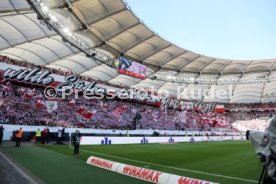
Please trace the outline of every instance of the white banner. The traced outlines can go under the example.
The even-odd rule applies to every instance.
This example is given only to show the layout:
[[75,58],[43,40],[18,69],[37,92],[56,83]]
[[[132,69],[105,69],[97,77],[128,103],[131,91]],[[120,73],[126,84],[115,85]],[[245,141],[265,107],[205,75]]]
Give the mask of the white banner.
[[[79,130],[81,134],[90,133],[88,134],[108,135],[112,135],[117,136],[121,135],[126,136],[127,134],[132,135],[150,136],[153,135],[153,132],[158,132],[161,136],[166,134],[167,136],[171,135],[173,136],[178,135],[184,137],[187,135],[191,136],[192,135],[197,135],[201,136],[206,135],[207,132],[209,136],[213,133],[217,135],[225,135],[224,131],[205,132],[195,131],[179,131],[159,130],[112,130],[96,129],[76,128],[67,128],[66,127],[65,132],[70,134],[76,132],[74,131]],[[4,129],[4,136],[3,140],[10,140],[13,131],[17,130],[21,128],[26,132],[34,132],[39,128],[42,130],[48,126],[36,126],[16,125],[11,125],[3,124]],[[49,127],[51,133],[52,132],[57,132],[58,130],[59,129],[63,129],[63,127]],[[238,137],[242,134],[239,133],[227,133],[227,135]],[[104,137],[99,138],[102,140],[103,138]]]
[[215,183],[192,178],[185,177],[183,176],[179,176],[154,170],[149,169],[120,163],[107,160],[92,156],[87,159],[87,164],[104,169],[111,171],[128,176],[141,180],[147,181],[151,183],[162,184],[215,184]]
[[[177,136],[171,137],[110,137],[85,136],[81,137],[81,145],[97,145],[126,144],[139,144],[162,143],[166,144],[169,143],[173,144],[174,143],[186,142],[190,142],[192,137],[186,136],[188,137],[175,137]],[[203,136],[196,136],[194,137],[193,137],[195,142],[214,141],[237,140],[245,140],[245,136],[209,136],[211,137]]]

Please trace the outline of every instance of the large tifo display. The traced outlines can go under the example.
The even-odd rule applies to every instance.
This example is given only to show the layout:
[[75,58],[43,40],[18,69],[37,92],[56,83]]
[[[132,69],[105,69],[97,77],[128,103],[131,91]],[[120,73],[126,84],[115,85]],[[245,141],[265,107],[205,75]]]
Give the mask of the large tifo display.
[[214,183],[207,181],[199,180],[197,179],[180,176],[175,175],[157,171],[149,169],[128,165],[99,158],[92,156],[87,159],[87,164],[104,169],[135,178],[153,183],[160,184],[214,184]]
[[87,136],[83,136],[80,143],[83,145],[101,145],[122,144],[140,144],[161,143],[173,143],[188,142],[193,141],[197,142],[210,141],[215,141],[236,140],[245,140],[244,136],[238,135],[240,136],[209,136],[211,137],[205,136],[196,136],[194,137],[184,136],[160,137],[98,137],[94,136],[92,137]]
[[145,79],[147,67],[144,65],[131,60],[124,57],[120,57],[119,60],[118,72],[124,74],[132,76],[137,78],[144,79]]

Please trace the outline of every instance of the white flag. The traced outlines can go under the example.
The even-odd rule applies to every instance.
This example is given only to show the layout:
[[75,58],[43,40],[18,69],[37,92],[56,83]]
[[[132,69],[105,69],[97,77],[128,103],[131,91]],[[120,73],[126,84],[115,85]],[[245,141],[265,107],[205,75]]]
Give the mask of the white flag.
[[46,105],[48,113],[50,113],[58,108],[57,101],[46,101]]

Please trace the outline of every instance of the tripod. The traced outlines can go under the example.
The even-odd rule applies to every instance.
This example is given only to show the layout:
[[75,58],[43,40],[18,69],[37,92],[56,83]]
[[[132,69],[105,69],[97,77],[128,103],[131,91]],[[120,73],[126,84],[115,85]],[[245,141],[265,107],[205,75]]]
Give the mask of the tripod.
[[264,163],[260,178],[259,179],[259,180],[258,184],[267,184],[268,177],[267,174],[267,169],[265,164]]
[[274,181],[268,176],[267,169],[273,159],[275,162],[276,158],[275,160],[276,156],[275,158],[276,155],[274,151],[270,148],[272,154],[270,155],[268,159],[268,163],[265,163],[264,162],[263,167],[260,178],[259,179],[259,183],[257,184],[275,184],[275,181]]

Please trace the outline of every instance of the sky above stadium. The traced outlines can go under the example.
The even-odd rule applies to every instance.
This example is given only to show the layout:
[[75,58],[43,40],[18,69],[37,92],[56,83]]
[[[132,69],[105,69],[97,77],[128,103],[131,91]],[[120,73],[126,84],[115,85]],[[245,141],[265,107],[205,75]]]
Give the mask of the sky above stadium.
[[169,41],[181,47],[204,55],[226,59],[265,59],[276,58],[276,0],[125,0],[137,16],[152,30]]

